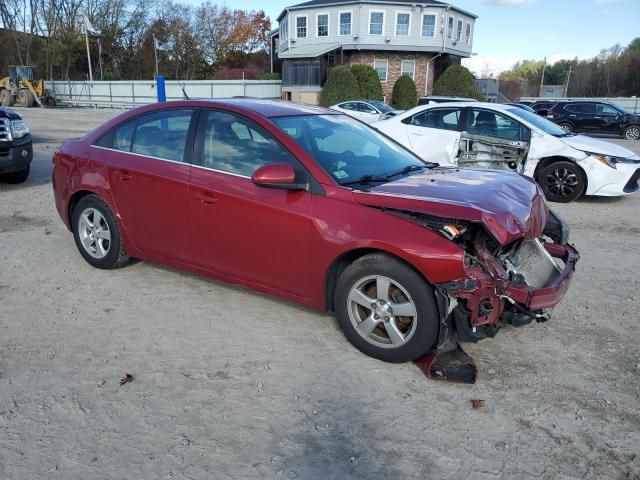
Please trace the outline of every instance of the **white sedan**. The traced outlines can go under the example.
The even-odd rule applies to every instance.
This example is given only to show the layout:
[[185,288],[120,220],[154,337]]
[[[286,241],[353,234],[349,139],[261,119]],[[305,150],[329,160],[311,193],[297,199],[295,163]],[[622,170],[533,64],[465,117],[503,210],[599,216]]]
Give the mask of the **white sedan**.
[[568,133],[547,119],[515,106],[471,102],[420,106],[372,126],[404,145],[425,160],[451,166],[480,167],[517,171],[535,179],[542,188],[548,200],[559,202],[570,202],[584,195],[619,196],[637,191],[640,187],[640,156],[619,145],[586,136]]
[[401,112],[393,109],[393,108],[381,101],[371,100],[350,100],[333,105],[330,108],[358,119],[366,123],[371,123],[395,116]]

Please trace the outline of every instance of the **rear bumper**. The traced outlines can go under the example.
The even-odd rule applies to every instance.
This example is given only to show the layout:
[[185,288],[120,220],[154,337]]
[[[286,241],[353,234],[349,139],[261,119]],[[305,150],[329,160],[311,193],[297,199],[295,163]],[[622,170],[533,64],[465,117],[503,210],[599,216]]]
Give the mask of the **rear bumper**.
[[29,165],[33,158],[32,141],[31,141],[30,135],[23,139],[15,140],[6,144],[0,143],[0,174],[18,172],[26,169]]

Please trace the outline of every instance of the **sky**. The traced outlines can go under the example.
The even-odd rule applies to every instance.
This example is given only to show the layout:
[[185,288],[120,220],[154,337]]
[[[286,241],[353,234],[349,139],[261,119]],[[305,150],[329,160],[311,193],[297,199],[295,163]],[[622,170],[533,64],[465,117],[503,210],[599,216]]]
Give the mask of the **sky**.
[[[546,58],[550,62],[565,58],[588,58],[598,54],[603,49],[619,43],[624,47],[634,38],[640,35],[640,0],[451,0],[451,4],[477,15],[473,45],[475,55],[463,63],[478,75],[486,72],[496,74],[511,67],[517,60]],[[271,19],[273,27],[277,26],[276,18],[284,7],[301,3],[305,0],[228,0],[221,2],[211,1],[215,3],[222,3],[231,8],[254,9],[264,9]],[[201,0],[186,0],[192,4],[201,4]]]

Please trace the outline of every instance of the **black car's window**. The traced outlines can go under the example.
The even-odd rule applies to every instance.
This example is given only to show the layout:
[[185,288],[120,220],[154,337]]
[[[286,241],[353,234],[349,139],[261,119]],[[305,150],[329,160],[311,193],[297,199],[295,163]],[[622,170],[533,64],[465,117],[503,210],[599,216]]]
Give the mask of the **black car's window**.
[[167,110],[140,116],[138,120],[131,148],[132,153],[180,162],[184,162],[184,155],[192,114],[192,110]]
[[137,120],[138,119],[134,119],[119,126],[114,130],[112,147],[117,150],[125,151],[129,152],[131,149],[131,143]]
[[204,138],[202,166],[220,171],[249,177],[260,167],[269,163],[284,162],[296,167],[296,161],[290,153],[264,129],[245,117],[226,112],[210,110],[204,114]]
[[424,111],[411,117],[409,122],[411,125],[432,128],[455,131],[459,130],[459,124],[461,113],[461,108],[437,108]]
[[595,105],[596,109],[596,114],[610,115],[614,116],[618,115],[619,112],[617,110],[610,106],[605,104],[597,104]]
[[499,113],[485,110],[475,109],[470,109],[469,112],[467,129],[469,133],[511,140],[516,140],[520,138],[521,134],[520,124],[514,120],[506,116]]

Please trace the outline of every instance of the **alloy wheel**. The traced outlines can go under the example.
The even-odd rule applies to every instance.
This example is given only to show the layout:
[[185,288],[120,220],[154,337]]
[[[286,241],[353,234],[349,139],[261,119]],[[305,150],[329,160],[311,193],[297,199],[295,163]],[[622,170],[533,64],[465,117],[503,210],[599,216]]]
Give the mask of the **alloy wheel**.
[[78,234],[82,245],[86,252],[94,258],[98,259],[102,259],[108,254],[111,244],[111,234],[108,223],[100,211],[94,208],[88,208],[83,210],[78,219]]
[[640,127],[639,127],[633,126],[635,127],[631,127],[626,130],[625,135],[626,139],[631,140],[636,140],[640,139]]
[[404,286],[392,279],[378,274],[362,278],[354,284],[349,293],[348,300],[348,311],[349,317],[357,333],[368,342],[378,347],[387,348],[396,348],[401,347],[409,341],[415,332],[417,324],[417,310],[414,302]]
[[579,184],[579,180],[576,173],[566,168],[559,168],[554,169],[546,176],[545,181],[546,191],[559,198],[569,197],[575,194]]

